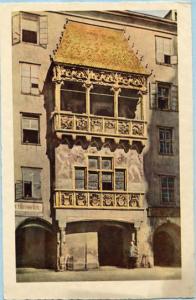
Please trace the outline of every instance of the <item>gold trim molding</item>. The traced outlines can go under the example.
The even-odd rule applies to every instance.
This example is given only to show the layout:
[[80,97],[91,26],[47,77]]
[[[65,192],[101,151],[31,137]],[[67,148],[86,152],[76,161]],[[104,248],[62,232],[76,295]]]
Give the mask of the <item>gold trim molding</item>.
[[91,69],[87,69],[72,67],[68,67],[64,65],[55,65],[53,68],[53,74],[52,81],[55,82],[60,83],[66,80],[69,81],[83,82],[87,84],[109,85],[113,87],[125,88],[132,89],[140,90],[143,94],[147,92],[147,76],[140,74],[128,74],[116,72],[103,71],[103,70],[99,71],[95,71]]

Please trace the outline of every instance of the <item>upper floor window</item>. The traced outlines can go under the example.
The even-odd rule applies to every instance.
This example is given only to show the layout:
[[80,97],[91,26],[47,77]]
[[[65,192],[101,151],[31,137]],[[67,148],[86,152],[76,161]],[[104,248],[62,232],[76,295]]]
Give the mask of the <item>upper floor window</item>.
[[38,33],[39,25],[38,20],[39,22],[39,17],[36,15],[26,14],[22,14],[22,41],[25,42],[37,44],[38,42]]
[[40,143],[39,128],[39,116],[35,115],[27,114],[23,114],[22,117],[22,143],[27,144],[34,144],[36,145]]
[[40,15],[28,13],[22,12],[24,13],[19,13],[14,15],[12,18],[12,44],[16,44],[20,42],[24,42],[39,45],[45,47],[47,47],[46,46],[48,42],[48,31],[47,16]]
[[21,92],[24,94],[39,95],[40,91],[39,90],[39,75],[40,65],[28,63],[21,63]]
[[104,190],[108,191],[113,190],[126,190],[125,173],[125,169],[118,169],[114,168],[113,157],[103,157],[89,156],[88,161],[88,167],[75,167],[75,188],[79,190],[79,189],[100,190]]
[[61,88],[61,110],[63,110],[68,111],[73,113],[77,113],[82,114],[80,113],[85,113],[86,109],[86,92],[84,86],[83,88],[83,83],[79,82],[77,82],[65,81],[62,87]]
[[173,43],[174,43],[172,39],[170,38],[168,38],[156,36],[155,38],[156,42],[155,47],[156,45],[156,61],[157,63],[169,65],[178,63],[177,62],[177,57],[174,53],[174,48]]
[[158,90],[157,101],[157,105],[160,110],[168,110],[170,106],[170,97],[171,89],[170,85],[159,83],[158,84]]
[[159,129],[159,153],[165,155],[173,154],[172,143],[172,128],[162,127],[160,128]]
[[111,89],[111,86],[94,85],[91,91],[90,96],[90,113],[94,115],[104,116],[108,116],[113,117],[114,115],[114,94]]
[[174,196],[174,188],[175,178],[172,176],[168,176],[162,175],[161,177],[160,175],[161,191],[161,201],[163,204],[167,204],[172,203],[175,201]]
[[39,168],[22,167],[22,176],[23,194],[23,198],[26,199],[41,199],[41,180],[40,176],[41,172],[41,169]]
[[152,82],[150,85],[150,108],[165,111],[178,111],[178,87],[175,85],[169,83],[161,82]]

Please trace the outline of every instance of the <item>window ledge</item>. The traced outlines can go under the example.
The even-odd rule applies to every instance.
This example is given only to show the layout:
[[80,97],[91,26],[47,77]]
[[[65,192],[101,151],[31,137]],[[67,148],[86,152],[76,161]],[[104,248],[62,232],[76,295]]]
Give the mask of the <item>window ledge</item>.
[[168,64],[164,63],[156,62],[157,65],[160,65],[168,67],[172,67],[178,65],[176,64]]
[[43,203],[42,199],[40,198],[41,199],[29,198],[25,198],[21,199],[15,200],[15,202],[26,202],[24,203],[28,202]]
[[161,152],[157,153],[161,156],[165,156],[163,157],[167,156],[172,157],[174,156],[174,153],[159,153]]
[[21,92],[21,94],[27,96],[25,95],[36,97],[40,97],[41,95],[41,93],[37,94],[34,94]]
[[23,145],[34,146],[39,146],[40,148],[41,144],[40,143],[36,144],[37,143],[27,143],[29,142],[25,143],[24,142],[20,143]]

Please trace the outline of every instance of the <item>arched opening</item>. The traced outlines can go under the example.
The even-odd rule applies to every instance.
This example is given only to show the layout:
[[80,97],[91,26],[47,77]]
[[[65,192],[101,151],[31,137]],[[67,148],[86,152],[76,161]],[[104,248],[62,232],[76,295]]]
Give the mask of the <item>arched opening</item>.
[[100,266],[112,266],[123,267],[124,265],[124,253],[123,249],[124,241],[124,232],[123,228],[114,226],[104,226],[102,227],[101,227],[98,233],[98,250],[99,262]]
[[47,268],[55,268],[56,246],[55,235],[51,228],[43,222],[39,220],[35,221],[28,220],[16,229],[16,267]]
[[181,257],[180,236],[180,229],[177,225],[171,224],[163,224],[162,226],[158,227],[154,234],[153,242],[154,260],[154,264],[158,266],[179,266],[181,263]]

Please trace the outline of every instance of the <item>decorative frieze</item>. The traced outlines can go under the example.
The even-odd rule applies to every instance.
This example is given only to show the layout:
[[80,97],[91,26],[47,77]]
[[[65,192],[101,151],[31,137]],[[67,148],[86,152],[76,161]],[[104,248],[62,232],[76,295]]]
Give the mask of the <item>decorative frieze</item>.
[[84,82],[90,86],[92,82],[92,84],[108,85],[118,87],[122,87],[132,89],[136,89],[146,93],[147,90],[147,78],[145,75],[141,74],[122,73],[112,72],[100,71],[100,72],[89,69],[82,69],[74,67],[73,68],[63,65],[55,65],[53,68],[53,76],[52,80],[55,82],[61,82],[65,80]]
[[88,209],[92,208],[101,209],[143,209],[143,199],[144,195],[140,193],[123,192],[115,191],[108,192],[104,191],[100,192],[88,191],[56,191],[54,195],[54,208],[75,208]]
[[59,113],[55,112],[53,116],[53,127],[56,132],[67,132],[78,133],[83,132],[87,134],[87,135],[95,133],[101,136],[118,137],[123,137],[132,138],[130,137],[146,138],[146,123],[143,121],[137,121],[126,119],[90,116],[82,114],[74,114],[67,112]]

